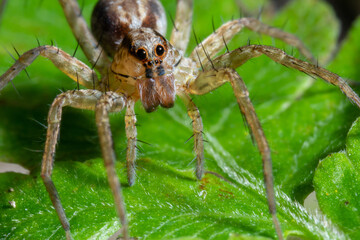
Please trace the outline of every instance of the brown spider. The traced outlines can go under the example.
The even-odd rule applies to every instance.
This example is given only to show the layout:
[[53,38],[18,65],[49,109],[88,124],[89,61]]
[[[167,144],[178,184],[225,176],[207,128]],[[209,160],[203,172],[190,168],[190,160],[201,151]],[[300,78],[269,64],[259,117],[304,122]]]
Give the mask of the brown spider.
[[[315,65],[297,59],[274,47],[258,45],[245,46],[219,56],[214,57],[243,27],[281,40],[298,48],[303,55],[312,60],[312,56],[300,41],[292,35],[266,25],[255,19],[245,18],[234,20],[224,24],[195,48],[188,58],[183,55],[189,39],[192,15],[192,0],[178,0],[175,27],[168,42],[163,36],[166,26],[165,15],[161,4],[156,0],[142,0],[139,7],[134,1],[112,1],[100,0],[94,10],[92,20],[93,37],[80,13],[80,9],[76,0],[60,0],[63,10],[76,38],[88,59],[100,74],[100,79],[91,68],[54,46],[41,46],[24,53],[19,59],[0,79],[0,90],[21,71],[34,61],[37,56],[41,55],[51,60],[54,65],[75,81],[88,88],[88,90],[68,91],[57,96],[49,110],[47,135],[41,171],[42,178],[65,231],[67,239],[71,239],[70,227],[51,177],[56,144],[60,127],[62,108],[66,106],[95,111],[101,148],[110,186],[114,196],[116,208],[122,225],[123,238],[129,239],[125,208],[119,181],[114,169],[115,157],[109,122],[109,113],[121,111],[126,108],[125,118],[127,142],[127,168],[129,185],[134,184],[135,178],[136,143],[136,118],[134,110],[135,103],[139,99],[147,112],[153,112],[159,105],[168,109],[173,106],[176,94],[184,101],[193,124],[194,146],[197,161],[196,168],[196,176],[200,180],[203,174],[204,149],[202,132],[203,128],[198,108],[190,98],[190,94],[199,95],[205,94],[228,82],[232,85],[241,112],[245,117],[262,157],[265,183],[270,213],[279,239],[283,239],[279,221],[276,215],[276,205],[273,186],[270,149],[249,97],[247,88],[235,69],[250,59],[263,54],[281,64],[320,78],[339,87],[348,98],[360,108],[360,99],[344,80],[337,75]],[[114,59],[111,63],[109,56]],[[103,49],[107,54],[103,54]]]

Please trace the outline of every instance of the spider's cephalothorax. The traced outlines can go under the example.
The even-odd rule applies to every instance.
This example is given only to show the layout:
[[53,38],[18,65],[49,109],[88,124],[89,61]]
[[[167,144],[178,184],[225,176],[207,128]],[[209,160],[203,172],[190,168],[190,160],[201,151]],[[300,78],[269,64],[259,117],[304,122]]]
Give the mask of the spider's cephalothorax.
[[129,185],[135,184],[135,170],[137,135],[136,124],[135,103],[140,99],[147,112],[154,111],[157,106],[172,107],[176,95],[180,96],[187,108],[188,114],[192,121],[194,148],[196,159],[196,176],[200,180],[204,172],[203,164],[204,160],[203,127],[198,108],[191,98],[189,94],[199,95],[206,94],[226,83],[230,83],[241,112],[244,116],[261,155],[268,203],[277,237],[283,239],[280,223],[276,214],[276,205],[271,163],[271,151],[260,123],[250,99],[248,91],[244,82],[235,70],[250,59],[262,55],[287,67],[299,70],[311,76],[319,77],[336,86],[354,103],[360,108],[360,99],[341,77],[318,66],[295,58],[272,46],[256,45],[244,46],[216,57],[216,56],[236,34],[245,27],[262,34],[277,38],[299,49],[302,54],[309,59],[313,59],[312,55],[296,37],[279,29],[270,27],[253,18],[241,18],[225,23],[197,46],[187,58],[180,54],[186,50],[190,34],[192,14],[192,0],[178,0],[174,27],[169,42],[162,36],[166,28],[165,13],[159,0],[100,0],[94,10],[92,18],[93,35],[89,30],[76,0],[59,0],[69,24],[83,51],[101,77],[90,67],[56,47],[52,46],[39,46],[23,54],[9,70],[0,77],[0,90],[6,85],[20,72],[33,62],[36,57],[41,55],[51,60],[57,68],[88,89],[64,92],[57,96],[49,110],[47,134],[41,170],[41,176],[66,234],[67,239],[71,239],[70,226],[55,186],[51,178],[56,144],[58,139],[63,107],[67,106],[95,111],[96,121],[102,154],[107,172],[109,184],[113,193],[116,208],[122,227],[123,239],[129,239],[129,234],[124,201],[115,168],[115,155],[110,128],[109,114],[126,109],[125,124],[127,143],[127,152],[126,157]]
[[158,1],[152,0],[132,1],[118,0],[112,1],[100,0],[95,7],[92,16],[92,31],[100,43],[110,56],[114,56],[109,73],[104,80],[107,89],[120,93],[135,100],[140,99],[146,111],[151,112],[155,110],[158,105],[168,108],[173,106],[176,94],[174,73],[174,68],[181,58],[179,52],[160,34],[164,34],[166,29],[166,20],[163,7]]
[[149,28],[140,28],[135,30],[130,31],[119,46],[112,63],[111,68],[111,73],[115,75],[110,82],[111,88],[115,91],[123,92],[126,95],[131,96],[136,99],[140,97],[142,104],[147,112],[154,111],[158,105],[168,108],[173,106],[176,94],[174,73],[174,69],[181,59],[179,52],[161,35],[157,32]]
[[161,34],[165,34],[167,25],[166,20],[165,12],[160,2],[156,0],[141,0],[137,1],[115,0],[99,0],[93,11],[91,21],[92,32],[98,41],[108,54],[108,55],[112,56],[116,53],[117,48],[124,38],[125,35],[132,30],[144,27],[153,29],[157,31]]

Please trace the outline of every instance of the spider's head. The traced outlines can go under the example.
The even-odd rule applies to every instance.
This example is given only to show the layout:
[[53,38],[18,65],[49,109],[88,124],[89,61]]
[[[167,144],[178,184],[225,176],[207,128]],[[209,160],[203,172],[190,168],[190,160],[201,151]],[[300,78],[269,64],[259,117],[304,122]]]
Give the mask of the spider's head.
[[174,69],[181,59],[181,55],[164,37],[157,32],[149,28],[140,28],[129,32],[120,45],[117,52],[114,57],[114,60],[111,67],[112,71],[119,75],[126,76],[135,79],[136,93],[139,97],[146,111],[151,112],[155,110],[158,105],[167,108],[172,107],[174,103],[176,92],[175,86]]

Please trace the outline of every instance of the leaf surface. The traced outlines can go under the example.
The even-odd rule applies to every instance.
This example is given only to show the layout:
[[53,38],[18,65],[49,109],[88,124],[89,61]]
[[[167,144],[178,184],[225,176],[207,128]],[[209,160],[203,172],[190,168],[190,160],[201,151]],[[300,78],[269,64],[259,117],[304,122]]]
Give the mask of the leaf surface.
[[[137,170],[137,183],[132,187],[127,186],[124,166],[126,142],[124,127],[124,112],[111,117],[111,123],[116,152],[118,159],[117,168],[123,187],[130,225],[131,235],[145,239],[237,239],[276,238],[268,208],[263,185],[263,176],[260,157],[243,122],[230,86],[226,85],[206,96],[193,97],[201,112],[204,124],[205,139],[206,169],[220,175],[206,174],[201,181],[195,181],[192,141],[185,143],[192,133],[190,120],[182,103],[178,101],[173,109],[162,109],[147,115],[138,103],[138,138],[152,145],[141,144]],[[347,130],[359,112],[335,87],[279,65],[264,57],[259,57],[237,69],[249,87],[250,95],[271,147],[279,216],[285,236],[307,239],[345,239],[343,233],[321,218],[309,215],[295,199],[301,202],[311,190],[312,178],[319,159],[334,151],[343,148]],[[6,239],[63,239],[64,233],[39,176],[40,163],[46,130],[38,122],[45,124],[48,107],[60,89],[76,89],[76,83],[72,82],[46,60],[38,59],[27,69],[31,77],[30,81],[23,72],[13,82],[20,95],[9,85],[0,93],[0,160],[19,163],[33,170],[31,176],[20,176],[9,173],[0,175],[0,212],[0,236]],[[104,239],[115,233],[119,228],[111,194],[105,176],[93,113],[65,108],[53,177],[60,194],[75,239]],[[24,5],[15,0],[9,2],[0,29],[0,43],[10,50],[13,44],[21,53],[36,46],[35,34],[42,44],[50,44],[50,39],[56,40],[57,45],[69,53],[73,53],[76,43],[57,2],[43,1],[41,5]],[[297,35],[322,62],[329,57],[335,45],[338,25],[330,8],[319,0],[293,1],[276,16],[265,16],[262,21]],[[236,4],[224,1],[196,1],[194,8],[194,28],[201,39],[212,33],[212,16],[216,27],[238,15]],[[293,49],[279,41],[244,30],[228,44],[231,50],[248,43],[274,45],[291,53]],[[350,55],[352,48],[345,44],[338,56],[351,57],[346,67],[338,59],[330,68],[347,78],[360,79],[360,73],[355,71],[346,72],[343,68],[357,68],[359,61],[355,53]],[[4,49],[0,49],[0,73],[5,72],[13,62]],[[85,1],[83,13],[88,20],[94,1]],[[164,1],[165,8],[174,14],[175,1]],[[78,51],[75,56],[87,63],[82,53]],[[16,202],[16,208],[10,208],[9,200]],[[193,49],[196,43],[192,37],[189,48]],[[294,48],[293,55],[302,58]]]

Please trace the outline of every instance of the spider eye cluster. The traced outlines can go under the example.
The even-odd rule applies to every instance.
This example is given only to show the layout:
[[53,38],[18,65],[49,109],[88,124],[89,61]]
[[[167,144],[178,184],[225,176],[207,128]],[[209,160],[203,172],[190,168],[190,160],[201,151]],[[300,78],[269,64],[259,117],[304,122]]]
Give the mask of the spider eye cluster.
[[155,47],[155,53],[157,57],[162,57],[164,55],[165,51],[165,49],[163,45],[159,44]]
[[148,55],[146,50],[144,48],[140,48],[136,51],[136,55],[139,60],[143,60],[147,59],[147,55]]
[[[140,60],[147,60],[149,57],[148,51],[144,48],[143,47],[139,47],[135,52],[136,57]],[[162,44],[158,44],[154,49],[154,54],[155,52],[156,57],[160,57],[160,58],[164,57],[164,56],[166,52],[165,48]]]

